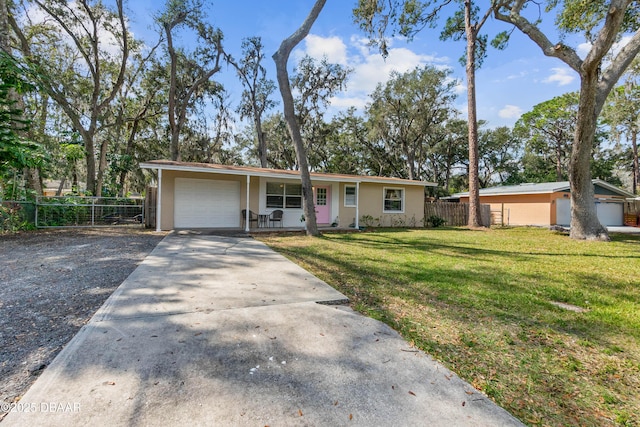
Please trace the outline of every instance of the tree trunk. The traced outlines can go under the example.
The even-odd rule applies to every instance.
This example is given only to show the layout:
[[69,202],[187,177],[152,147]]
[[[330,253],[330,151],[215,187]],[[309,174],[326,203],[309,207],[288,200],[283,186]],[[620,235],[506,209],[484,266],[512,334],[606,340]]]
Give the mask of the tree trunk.
[[596,206],[594,202],[594,190],[591,176],[590,167],[597,122],[596,96],[598,80],[597,68],[583,73],[581,82],[580,97],[577,119],[576,133],[574,138],[569,166],[569,174],[571,193],[571,226],[570,237],[574,239],[608,241],[609,237],[606,228],[602,226],[598,220]]
[[105,139],[100,146],[99,159],[97,176],[96,187],[96,196],[102,196],[102,193],[104,185],[105,173],[107,169],[107,160],[108,140]]
[[556,142],[556,181],[558,182],[563,181],[562,168],[562,148],[561,146],[562,144],[559,139]]
[[316,218],[312,184],[309,169],[306,151],[294,110],[294,102],[291,90],[287,68],[287,64],[290,53],[297,44],[305,38],[325,4],[327,0],[317,0],[309,14],[300,28],[290,36],[282,42],[278,50],[273,56],[276,66],[278,84],[283,101],[285,119],[291,137],[293,141],[300,170],[303,196],[303,205],[306,227],[306,234],[314,236],[319,235]]
[[176,113],[177,69],[177,55],[173,46],[172,32],[173,22],[164,24],[165,34],[167,38],[167,48],[170,59],[170,77],[169,88],[168,111],[169,126],[171,135],[170,146],[171,160],[176,161],[180,161],[179,139],[179,130],[176,121]]
[[97,196],[96,189],[96,164],[95,160],[94,149],[93,134],[88,131],[83,129],[78,129],[81,135],[85,146],[86,170],[87,175],[86,180],[86,190],[92,194],[90,195]]
[[265,135],[262,129],[261,120],[259,114],[256,112],[254,112],[254,122],[256,130],[258,141],[258,151],[260,160],[261,168],[268,168],[267,157],[267,149]]
[[469,212],[468,227],[473,228],[477,228],[482,227],[479,192],[479,163],[478,132],[476,98],[475,83],[475,51],[477,31],[471,24],[471,9],[472,5],[470,0],[465,0],[465,27],[467,39],[467,61],[466,66],[468,106],[469,169]]
[[638,147],[637,140],[638,132],[634,129],[631,136],[632,149],[633,161],[633,182],[632,186],[633,186],[632,190],[633,194],[638,194],[638,189],[640,172],[638,154]]
[[28,187],[35,192],[37,196],[43,196],[43,189],[41,176],[38,168],[27,168],[25,173],[27,176]]

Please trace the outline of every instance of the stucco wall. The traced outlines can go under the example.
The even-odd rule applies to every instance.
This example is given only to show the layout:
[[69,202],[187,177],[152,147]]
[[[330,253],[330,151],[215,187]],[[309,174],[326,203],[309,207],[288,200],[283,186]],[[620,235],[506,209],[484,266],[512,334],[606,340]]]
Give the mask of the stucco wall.
[[[408,186],[388,185],[372,183],[360,183],[359,208],[360,217],[367,215],[376,219],[374,225],[389,226],[393,225],[404,226],[422,226],[424,214],[424,188],[420,186]],[[240,175],[231,175],[163,170],[161,188],[162,193],[161,220],[161,229],[170,230],[174,228],[174,206],[175,178],[181,178],[238,181],[240,185],[240,199],[241,209],[246,209],[246,176]],[[339,227],[347,227],[353,223],[356,215],[356,207],[344,207],[345,185],[356,185],[334,182],[313,181],[315,186],[330,186],[331,214],[331,223],[337,217]],[[265,194],[267,182],[299,182],[299,180],[282,178],[252,177],[250,183],[250,197],[249,208],[256,213],[269,213],[275,209],[266,209],[266,199]],[[404,210],[400,213],[383,213],[384,188],[402,188],[404,192]],[[302,209],[285,209],[283,225],[287,227],[303,227],[301,220]]]
[[[408,187],[370,183],[361,183],[359,187],[360,191],[359,200],[359,211],[360,219],[366,215],[371,216],[374,220],[374,225],[389,226],[395,225],[402,226],[422,226],[424,215],[424,188],[416,186],[406,186]],[[404,211],[401,213],[384,213],[384,188],[404,188]],[[344,201],[345,193],[344,186],[352,184],[340,184],[340,226],[350,225],[354,222],[356,214],[356,207],[344,207]],[[359,225],[364,225],[361,220]]]
[[[480,196],[480,204],[490,204],[492,212],[496,211],[503,212],[503,221],[505,225],[527,225],[548,226],[555,222],[555,207],[551,209],[551,194],[525,194],[521,195],[491,196]],[[460,201],[468,204],[468,197],[463,197]],[[552,220],[552,210],[553,212],[553,223]]]

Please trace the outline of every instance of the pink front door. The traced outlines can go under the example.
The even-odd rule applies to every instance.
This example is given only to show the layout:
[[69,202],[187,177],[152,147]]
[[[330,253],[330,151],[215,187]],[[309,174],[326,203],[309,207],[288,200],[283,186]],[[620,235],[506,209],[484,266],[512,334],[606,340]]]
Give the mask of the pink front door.
[[316,219],[318,224],[327,224],[331,222],[331,218],[330,217],[331,213],[330,198],[330,187],[314,187],[314,197],[315,209],[317,218]]

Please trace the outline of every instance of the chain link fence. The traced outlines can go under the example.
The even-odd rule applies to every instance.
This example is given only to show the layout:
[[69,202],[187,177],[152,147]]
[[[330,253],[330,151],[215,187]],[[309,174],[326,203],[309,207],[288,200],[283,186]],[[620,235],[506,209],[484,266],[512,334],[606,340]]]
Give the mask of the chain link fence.
[[86,227],[132,225],[144,226],[144,198],[119,198],[71,196],[49,197],[40,196],[36,199],[35,210],[35,226],[39,228],[66,227]]

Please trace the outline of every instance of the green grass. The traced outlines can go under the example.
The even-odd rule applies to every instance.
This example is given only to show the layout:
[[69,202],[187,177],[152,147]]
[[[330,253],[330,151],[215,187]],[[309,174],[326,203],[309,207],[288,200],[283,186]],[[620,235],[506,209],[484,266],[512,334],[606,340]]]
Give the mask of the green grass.
[[[528,425],[640,426],[640,236],[613,235],[610,243],[574,241],[563,235],[542,229],[513,228],[476,231],[461,229],[398,230],[343,234],[327,234],[320,238],[293,236],[268,236],[260,239],[347,295],[356,310],[391,325],[416,346],[431,354]],[[588,310],[583,312],[570,311],[554,306],[552,302],[571,304]]]

